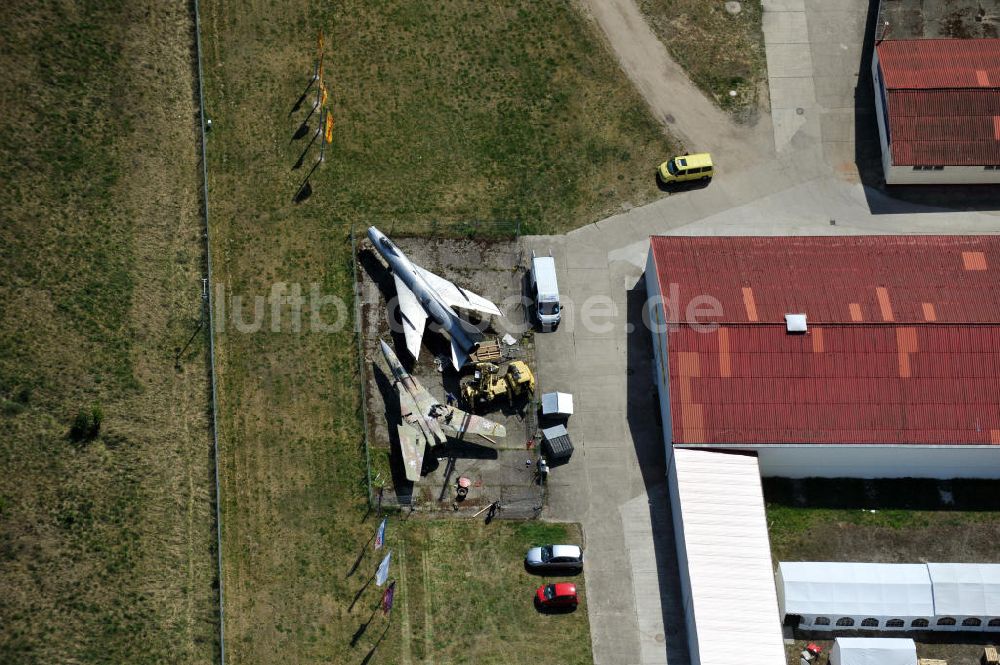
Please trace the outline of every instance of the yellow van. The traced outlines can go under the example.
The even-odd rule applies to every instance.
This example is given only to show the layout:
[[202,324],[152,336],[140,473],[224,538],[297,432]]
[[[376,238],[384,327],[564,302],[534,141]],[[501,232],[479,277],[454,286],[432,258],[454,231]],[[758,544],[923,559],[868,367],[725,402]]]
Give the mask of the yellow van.
[[682,182],[696,180],[706,180],[714,176],[714,167],[710,153],[701,153],[677,156],[661,164],[658,169],[658,175],[663,183]]

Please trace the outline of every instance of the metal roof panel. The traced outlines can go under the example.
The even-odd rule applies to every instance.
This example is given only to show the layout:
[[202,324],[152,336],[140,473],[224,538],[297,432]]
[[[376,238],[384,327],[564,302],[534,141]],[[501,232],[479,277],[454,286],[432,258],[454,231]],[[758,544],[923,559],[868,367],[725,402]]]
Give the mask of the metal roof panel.
[[[971,444],[991,444],[1000,428],[1000,308],[998,304],[1000,236],[874,236],[870,237],[727,238],[655,237],[651,239],[660,285],[678,284],[683,312],[689,299],[705,294],[719,300],[724,314],[716,321],[725,332],[730,374],[720,375],[719,331],[703,333],[685,322],[669,334],[669,378],[674,440],[681,443]],[[894,320],[851,321],[846,303],[864,301],[867,310],[879,311],[877,289],[886,289]],[[784,325],[784,301],[793,301],[810,317],[811,331],[803,335],[789,335]],[[680,377],[677,353],[695,353],[700,375]],[[757,298],[757,322],[749,319],[741,292],[749,284]],[[981,252],[986,270],[968,269],[963,253]],[[939,320],[925,321],[923,303],[933,303]],[[820,330],[823,350],[818,351],[813,339]],[[833,312],[828,320],[817,313]]]

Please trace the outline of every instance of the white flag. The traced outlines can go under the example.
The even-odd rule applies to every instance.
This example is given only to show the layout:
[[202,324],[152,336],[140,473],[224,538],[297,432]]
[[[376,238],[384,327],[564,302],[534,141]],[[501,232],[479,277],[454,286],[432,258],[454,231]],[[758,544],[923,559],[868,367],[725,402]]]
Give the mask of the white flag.
[[378,586],[382,586],[387,581],[388,577],[391,553],[390,549],[379,566],[376,575],[376,582]]

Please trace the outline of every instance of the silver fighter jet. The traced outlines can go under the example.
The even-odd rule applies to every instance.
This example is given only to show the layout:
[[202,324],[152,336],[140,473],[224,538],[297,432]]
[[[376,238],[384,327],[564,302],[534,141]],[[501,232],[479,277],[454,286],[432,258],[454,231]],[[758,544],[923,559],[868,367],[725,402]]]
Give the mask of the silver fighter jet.
[[457,371],[478,348],[478,333],[452,310],[456,307],[502,317],[502,313],[494,303],[476,294],[466,290],[412,263],[394,243],[374,226],[368,229],[367,234],[373,246],[388,264],[394,278],[407,347],[414,360],[418,357],[426,321],[429,316],[450,338],[453,364]]
[[424,455],[427,449],[446,442],[448,437],[461,440],[469,434],[485,437],[504,437],[506,433],[504,426],[482,417],[467,413],[453,406],[442,404],[413,377],[406,371],[388,344],[380,340],[382,353],[393,377],[395,389],[398,395],[402,422],[397,428],[406,477],[413,482],[419,481]]

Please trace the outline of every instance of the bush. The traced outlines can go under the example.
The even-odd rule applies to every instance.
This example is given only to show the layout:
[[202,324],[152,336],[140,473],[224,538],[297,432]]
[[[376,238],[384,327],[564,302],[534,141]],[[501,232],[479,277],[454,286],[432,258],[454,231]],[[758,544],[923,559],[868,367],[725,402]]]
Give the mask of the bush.
[[74,420],[70,428],[68,436],[72,441],[77,442],[89,441],[94,439],[99,435],[103,419],[103,412],[100,406],[95,405],[89,413],[83,410],[79,411]]

